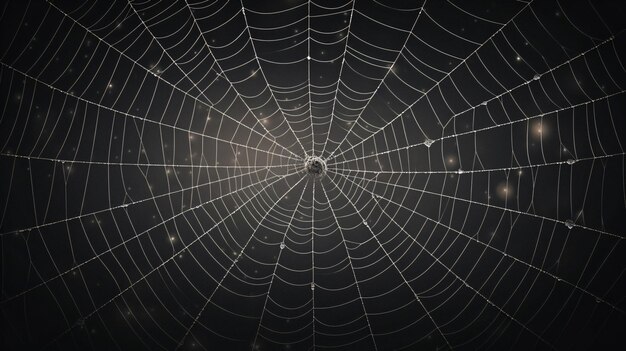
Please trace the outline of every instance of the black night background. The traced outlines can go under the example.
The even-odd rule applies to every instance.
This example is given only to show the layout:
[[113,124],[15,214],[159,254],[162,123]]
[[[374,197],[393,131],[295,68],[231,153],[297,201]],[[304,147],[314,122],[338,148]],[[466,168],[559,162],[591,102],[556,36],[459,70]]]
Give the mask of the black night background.
[[626,4],[621,1],[511,0],[472,1],[452,0],[305,0],[11,1],[0,4],[0,210],[2,350],[593,350],[626,348],[626,117]]

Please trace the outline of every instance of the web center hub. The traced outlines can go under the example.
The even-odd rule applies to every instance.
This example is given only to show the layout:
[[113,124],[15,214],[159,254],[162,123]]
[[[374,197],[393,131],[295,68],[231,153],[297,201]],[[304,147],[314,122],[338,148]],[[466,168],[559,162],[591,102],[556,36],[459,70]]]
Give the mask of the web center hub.
[[305,172],[310,176],[315,178],[319,178],[323,177],[326,173],[326,163],[324,159],[318,156],[309,156],[305,159],[304,166]]

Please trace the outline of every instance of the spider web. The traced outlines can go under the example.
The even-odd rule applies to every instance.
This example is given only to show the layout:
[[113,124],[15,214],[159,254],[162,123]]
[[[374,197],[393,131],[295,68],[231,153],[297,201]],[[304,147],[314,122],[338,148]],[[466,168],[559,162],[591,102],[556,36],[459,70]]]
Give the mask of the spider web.
[[[626,195],[624,138],[625,126],[624,8],[617,2],[514,1],[480,2],[429,0],[408,4],[402,1],[185,1],[8,2],[2,8],[0,159],[3,345],[12,348],[96,349],[375,349],[568,349],[623,345]],[[313,158],[322,169],[310,174],[306,163]]]

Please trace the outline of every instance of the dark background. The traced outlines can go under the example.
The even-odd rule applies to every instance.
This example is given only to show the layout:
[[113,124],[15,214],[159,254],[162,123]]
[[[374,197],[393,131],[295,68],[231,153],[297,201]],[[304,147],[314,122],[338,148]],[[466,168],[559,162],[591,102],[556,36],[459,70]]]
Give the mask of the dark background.
[[[0,60],[0,235],[2,262],[2,349],[116,349],[299,350],[484,349],[547,350],[624,348],[626,194],[625,169],[626,12],[622,1],[294,1],[217,1],[89,1],[10,1],[2,5]],[[305,171],[304,158],[313,155],[325,159],[326,175],[318,179]]]

